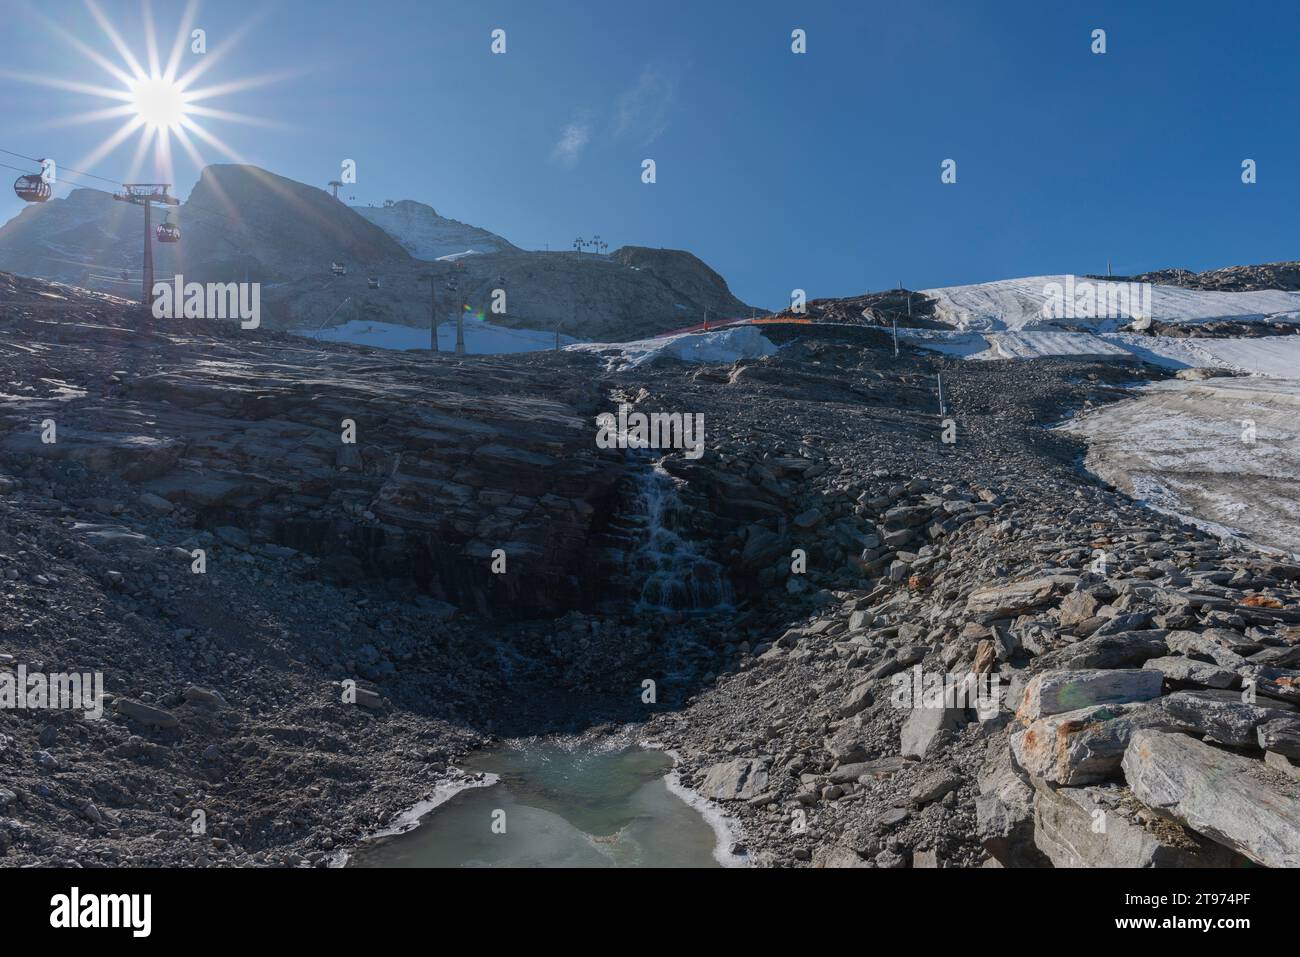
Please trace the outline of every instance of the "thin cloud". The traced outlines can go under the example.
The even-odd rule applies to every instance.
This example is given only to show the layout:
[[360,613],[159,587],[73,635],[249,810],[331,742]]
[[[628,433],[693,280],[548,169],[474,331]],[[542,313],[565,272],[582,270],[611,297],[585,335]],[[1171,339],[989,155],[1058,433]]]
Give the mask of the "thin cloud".
[[650,63],[644,67],[635,86],[625,91],[617,98],[613,131],[616,137],[632,136],[645,145],[655,140],[668,128],[670,113],[676,98],[678,86],[678,71],[662,63]]
[[571,169],[578,161],[583,151],[590,141],[592,132],[591,120],[587,114],[580,114],[564,127],[551,153],[552,162]]

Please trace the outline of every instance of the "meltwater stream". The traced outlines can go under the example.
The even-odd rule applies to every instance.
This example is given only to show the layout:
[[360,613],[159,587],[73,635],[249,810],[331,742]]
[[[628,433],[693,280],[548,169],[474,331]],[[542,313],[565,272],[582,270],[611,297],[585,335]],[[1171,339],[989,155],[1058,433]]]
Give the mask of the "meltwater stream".
[[680,533],[684,506],[671,475],[658,464],[636,475],[634,508],[643,525],[641,542],[631,557],[631,573],[643,582],[637,611],[677,611],[691,613],[707,613],[729,608],[732,600],[731,588],[720,565],[701,554],[700,549]]
[[505,748],[473,755],[462,764],[465,770],[486,772],[500,777],[495,785],[464,790],[428,814],[414,830],[368,843],[355,852],[348,865],[356,867],[717,867],[715,831],[696,810],[667,788],[665,777],[673,762],[663,752],[646,750],[602,752],[542,745],[525,748]]

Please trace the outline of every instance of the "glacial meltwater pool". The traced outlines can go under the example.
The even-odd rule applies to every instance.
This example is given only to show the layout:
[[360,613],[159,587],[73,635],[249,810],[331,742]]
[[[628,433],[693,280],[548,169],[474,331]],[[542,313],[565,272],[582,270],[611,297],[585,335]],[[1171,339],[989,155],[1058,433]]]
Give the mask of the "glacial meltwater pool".
[[426,815],[414,830],[365,843],[348,861],[352,867],[718,867],[714,852],[719,837],[701,813],[668,788],[665,778],[673,762],[664,752],[649,750],[599,752],[541,745],[524,748],[504,748],[473,755],[460,764],[466,771],[482,771],[500,777],[495,785],[465,789]]

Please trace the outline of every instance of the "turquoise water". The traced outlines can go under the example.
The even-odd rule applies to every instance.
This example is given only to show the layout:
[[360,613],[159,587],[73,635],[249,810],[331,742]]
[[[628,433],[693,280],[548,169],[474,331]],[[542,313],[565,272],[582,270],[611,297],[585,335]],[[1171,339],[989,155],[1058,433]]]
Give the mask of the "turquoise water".
[[427,815],[415,830],[366,844],[355,852],[348,866],[361,867],[718,867],[713,855],[717,836],[701,815],[667,789],[664,777],[673,762],[661,752],[636,750],[620,752],[567,751],[552,745],[521,749],[501,749],[476,755],[462,763],[465,770],[495,773],[501,780],[493,786],[466,789]]

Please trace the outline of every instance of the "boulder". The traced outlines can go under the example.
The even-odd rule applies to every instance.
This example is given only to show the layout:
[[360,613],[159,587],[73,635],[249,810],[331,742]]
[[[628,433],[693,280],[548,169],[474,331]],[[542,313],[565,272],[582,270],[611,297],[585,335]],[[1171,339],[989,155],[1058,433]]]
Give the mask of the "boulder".
[[1156,706],[1144,704],[1113,704],[1095,706],[1042,718],[1011,734],[1011,747],[1018,764],[1031,775],[1058,785],[1073,786],[1102,782],[1118,775],[1121,761],[1133,732],[1144,727],[1169,727],[1171,719]]
[[1118,670],[1091,670],[1053,671],[1039,674],[1029,681],[1016,715],[1020,721],[1028,723],[1043,717],[1097,705],[1144,701],[1159,697],[1164,682],[1159,672],[1142,669],[1122,669]]
[[1237,673],[1218,667],[1217,665],[1182,656],[1165,656],[1151,659],[1144,663],[1142,667],[1160,672],[1168,683],[1176,687],[1183,686],[1190,686],[1221,689],[1233,688],[1239,685],[1241,680]]
[[1185,734],[1143,729],[1133,735],[1121,765],[1134,796],[1149,808],[1267,867],[1300,867],[1300,799],[1294,795],[1294,787],[1266,778],[1263,763],[1242,757],[1201,742]]
[[966,610],[968,615],[978,617],[986,621],[1001,618],[1013,617],[1024,612],[1050,604],[1056,592],[1077,581],[1071,576],[1048,576],[1004,585],[988,586],[972,591],[967,599]]
[[912,709],[901,730],[900,755],[920,759],[924,759],[941,733],[947,731],[955,731],[967,723],[966,709],[962,708],[922,707]]
[[699,792],[709,798],[722,801],[747,800],[765,791],[768,783],[768,774],[765,764],[758,761],[738,758],[718,763],[708,768]]
[[1173,718],[1181,730],[1197,735],[1208,741],[1235,747],[1255,747],[1257,742],[1255,729],[1276,714],[1270,709],[1200,692],[1179,692],[1163,698],[1159,706]]
[[1161,821],[1143,822],[1141,818],[1144,810],[1125,786],[1117,785],[1054,789],[1042,784],[1035,788],[1035,845],[1059,868],[1098,867],[1130,868],[1205,867],[1232,867],[1246,863],[1239,855],[1215,843],[1199,838],[1180,826]]
[[114,702],[114,711],[138,723],[161,729],[168,729],[177,727],[179,723],[178,719],[169,711],[129,698],[117,698]]

